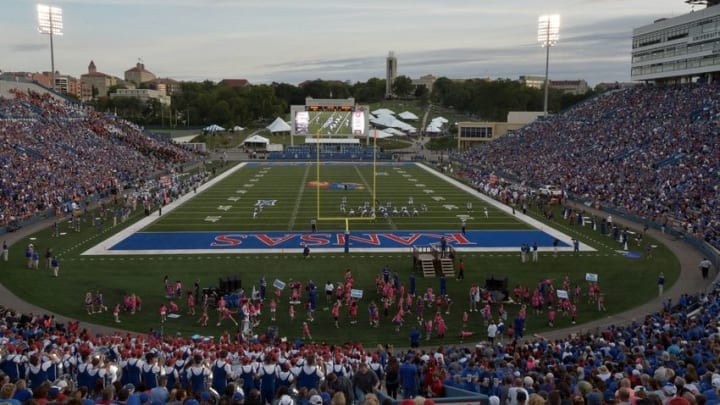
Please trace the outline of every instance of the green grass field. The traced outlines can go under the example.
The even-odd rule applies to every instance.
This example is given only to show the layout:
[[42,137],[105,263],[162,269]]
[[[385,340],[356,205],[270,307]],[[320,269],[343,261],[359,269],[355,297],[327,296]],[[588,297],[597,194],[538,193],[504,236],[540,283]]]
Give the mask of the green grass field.
[[[385,265],[398,272],[404,284],[413,268],[410,253],[386,253],[314,254],[304,260],[299,251],[282,254],[221,254],[86,256],[79,255],[129,224],[123,224],[97,231],[87,218],[80,233],[74,233],[64,222],[61,226],[62,237],[52,238],[50,228],[12,246],[9,264],[0,271],[0,281],[21,297],[42,307],[80,320],[141,332],[161,328],[157,309],[164,301],[163,276],[182,281],[188,289],[197,279],[203,287],[216,285],[219,276],[238,274],[248,292],[264,276],[271,284],[274,279],[307,281],[311,279],[321,287],[326,281],[338,282],[347,268],[353,272],[357,287],[366,291],[360,305],[360,323],[349,325],[346,310],[341,315],[341,329],[332,328],[330,312],[324,309],[324,296],[311,329],[316,340],[338,343],[356,341],[405,345],[412,322],[407,322],[399,333],[395,332],[388,318],[381,318],[379,329],[367,328],[367,303],[378,298],[374,286],[375,277]],[[462,253],[460,257],[466,262],[466,281],[448,280],[449,292],[455,301],[450,314],[444,316],[450,330],[444,341],[434,337],[429,344],[458,342],[462,313],[467,307],[467,292],[472,283],[483,285],[489,275],[508,277],[511,288],[518,284],[534,287],[540,279],[549,278],[560,281],[567,275],[574,284],[585,286],[585,272],[597,273],[607,300],[608,312],[599,313],[584,298],[579,308],[579,324],[639,305],[657,295],[655,282],[660,271],[664,271],[670,286],[679,276],[679,265],[670,252],[656,241],[648,241],[657,245],[652,260],[631,260],[616,252],[619,244],[587,228],[558,221],[552,226],[589,244],[598,250],[574,256],[567,252],[556,258],[541,253],[540,263],[520,264],[519,253]],[[245,167],[149,226],[148,231],[309,230],[309,221],[316,213],[317,190],[305,184],[316,179],[314,166]],[[429,210],[416,217],[396,217],[351,223],[351,229],[405,230],[410,229],[458,229],[460,213],[471,196],[442,180],[416,168],[378,167],[376,181],[376,199],[401,205],[411,195],[416,206],[426,204]],[[350,207],[372,201],[372,171],[369,166],[321,166],[321,181],[359,184],[363,189],[347,190],[320,189],[321,216],[340,216],[339,205],[344,195]],[[122,324],[115,325],[109,313],[86,315],[82,301],[86,291],[102,290],[107,305],[111,307],[127,293],[135,293],[143,298],[143,310],[135,315],[121,314]],[[214,327],[217,317],[212,311],[210,326],[203,328],[196,324],[197,317],[185,316],[185,301],[180,301],[181,316],[162,325],[165,334],[189,336],[195,334],[216,336],[235,327],[226,321],[222,327]],[[49,247],[59,254],[61,265],[60,278],[53,278],[49,269],[32,270],[26,268],[22,250],[32,241],[43,253]],[[304,312],[299,309],[296,321],[289,321],[286,300],[279,304],[277,322],[270,323],[267,309],[257,333],[271,325],[277,327],[281,336],[294,337],[300,335]],[[490,221],[470,220],[469,229],[526,229],[527,225],[490,207]],[[526,335],[547,330],[545,315],[529,314]],[[486,329],[478,313],[472,313],[469,328],[480,340]],[[277,199],[276,206],[267,206],[256,219],[252,219],[253,206],[260,199]],[[344,221],[321,221],[320,230],[344,229]],[[418,278],[418,292],[429,286],[438,289],[438,280]],[[556,328],[570,326],[569,320],[559,318]],[[519,306],[507,305],[511,320]],[[204,220],[209,216],[222,216],[221,220],[211,222]],[[143,215],[136,211],[129,222],[140,219]],[[475,199],[474,209],[480,209],[483,203]],[[442,205],[457,205],[460,210],[448,209]],[[442,196],[445,200],[435,201],[432,196]],[[421,189],[432,189],[434,193],[423,193]],[[220,205],[232,207],[226,210],[217,209]]]
[[[325,220],[321,218],[337,218],[346,216],[340,211],[341,202],[346,198],[346,213],[353,209],[357,212],[350,228],[360,230],[412,230],[459,229],[460,223],[459,215],[467,215],[466,204],[472,200],[474,213],[467,221],[468,229],[529,229],[528,225],[415,166],[380,166],[374,171],[371,165],[345,165],[320,166],[320,183],[328,183],[328,188],[319,188],[309,185],[318,181],[317,165],[288,165],[272,166],[256,165],[245,167],[211,188],[199,194],[178,209],[165,215],[149,227],[148,231],[235,231],[239,230],[258,231],[309,231],[311,219],[318,217],[319,227],[324,230],[345,230],[344,220]],[[366,204],[373,205],[373,198],[378,205],[407,206],[410,197],[420,213],[417,217],[400,215],[373,219],[359,217],[360,208]],[[266,208],[253,220],[253,210],[259,200],[275,200],[275,204]],[[333,185],[347,184],[354,189],[346,190],[329,188]],[[481,209],[488,208],[490,219],[482,218]],[[210,216],[222,216],[219,220],[212,222],[203,220]],[[317,206],[318,200],[320,204],[319,216]]]

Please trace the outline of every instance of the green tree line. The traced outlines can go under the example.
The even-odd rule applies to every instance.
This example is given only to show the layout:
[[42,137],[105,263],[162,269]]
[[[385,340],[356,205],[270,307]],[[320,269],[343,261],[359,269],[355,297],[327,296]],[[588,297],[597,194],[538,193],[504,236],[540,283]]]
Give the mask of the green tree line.
[[[209,81],[181,83],[179,92],[172,95],[172,106],[163,106],[156,100],[144,102],[138,99],[122,97],[116,98],[100,97],[93,103],[99,111],[113,112],[138,124],[171,127],[198,127],[215,124],[230,128],[236,125],[245,126],[264,126],[276,117],[287,115],[290,105],[304,105],[306,97],[321,98],[345,98],[354,97],[357,103],[364,104],[378,103],[385,99],[385,79],[372,78],[364,82],[354,83],[316,79],[304,82],[298,85],[274,82],[270,84],[252,84],[242,87],[233,87]],[[393,83],[393,97],[408,100],[415,100],[422,104],[430,102],[482,120],[493,121],[505,121],[508,111],[541,111],[543,107],[543,90],[527,87],[518,81],[507,79],[490,80],[474,79],[460,81],[442,77],[435,81],[432,92],[421,86],[416,88],[408,76],[398,76]],[[560,111],[593,94],[593,92],[579,96],[571,96],[551,88],[549,100],[549,111],[554,112]]]

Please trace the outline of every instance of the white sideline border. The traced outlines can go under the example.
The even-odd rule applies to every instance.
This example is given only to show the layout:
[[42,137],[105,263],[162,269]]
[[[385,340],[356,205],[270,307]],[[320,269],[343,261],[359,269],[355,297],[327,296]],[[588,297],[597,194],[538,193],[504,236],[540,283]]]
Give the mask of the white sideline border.
[[[83,252],[81,256],[165,255],[210,254],[290,254],[296,255],[302,252],[302,246],[295,249],[276,248],[268,249],[189,249],[108,250],[113,246],[135,233],[140,231],[161,218],[157,210]],[[570,244],[570,246],[558,247],[558,252],[573,252],[572,237],[558,230],[517,211],[513,216],[511,208],[460,182],[420,163],[415,162],[414,165],[466,192],[505,213],[518,219],[536,229],[544,232],[557,239]],[[477,252],[518,253],[520,246],[515,247],[455,247],[456,252]],[[198,187],[198,193],[206,190],[246,166],[249,162],[242,162],[237,165]],[[351,248],[351,253],[412,253],[412,247],[374,248]],[[169,213],[191,199],[195,197],[196,193],[187,193],[176,200],[163,207],[164,213]],[[317,253],[344,253],[344,247],[323,248],[317,247],[310,250]],[[579,251],[584,252],[594,252],[597,250],[586,244],[580,242]],[[553,248],[546,247],[537,249],[541,252],[552,252]]]

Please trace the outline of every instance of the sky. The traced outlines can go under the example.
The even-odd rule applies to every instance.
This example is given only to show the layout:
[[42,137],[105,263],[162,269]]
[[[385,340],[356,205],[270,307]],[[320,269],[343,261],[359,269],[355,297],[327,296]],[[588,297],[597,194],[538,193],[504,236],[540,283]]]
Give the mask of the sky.
[[[398,60],[398,74],[414,78],[428,74],[453,78],[517,78],[521,75],[545,75],[545,51],[537,42],[537,18],[545,14],[561,14],[560,40],[550,51],[550,78],[556,80],[585,79],[592,85],[602,82],[629,81],[632,29],[649,24],[659,18],[669,18],[691,12],[691,7],[682,0],[311,0],[54,0],[43,3],[63,8],[64,34],[54,38],[55,70],[77,77],[86,72],[92,59],[100,72],[120,77],[140,60],[154,75],[187,81],[247,78],[251,83],[285,82],[295,84],[312,79],[362,81],[374,77],[385,78],[385,57],[393,50]],[[0,17],[0,71],[50,71],[50,40],[37,31],[36,2],[25,0],[1,0]]]

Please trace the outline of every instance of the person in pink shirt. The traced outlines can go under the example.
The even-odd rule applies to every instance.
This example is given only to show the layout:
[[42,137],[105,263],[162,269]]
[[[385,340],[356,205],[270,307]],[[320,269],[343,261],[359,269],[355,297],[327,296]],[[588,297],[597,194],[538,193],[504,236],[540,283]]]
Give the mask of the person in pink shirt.
[[310,328],[307,322],[303,322],[303,338],[312,340],[312,337],[310,332]]
[[339,319],[341,302],[340,301],[336,301],[331,310],[331,313],[333,317],[335,326],[337,328],[339,328]]
[[196,314],[195,309],[195,297],[192,291],[188,291],[187,294],[187,298],[188,314],[193,316]]
[[274,299],[272,299],[270,303],[270,316],[272,322],[276,321],[277,301]]
[[113,311],[114,323],[120,323],[121,321],[119,320],[120,308],[120,304],[118,303],[114,306]]

